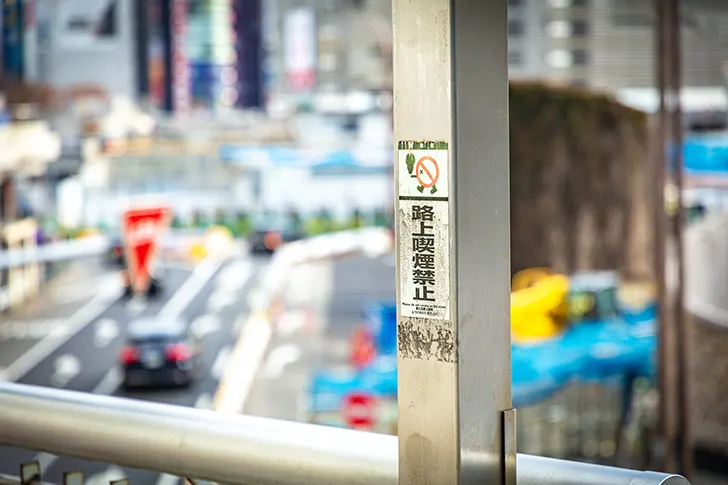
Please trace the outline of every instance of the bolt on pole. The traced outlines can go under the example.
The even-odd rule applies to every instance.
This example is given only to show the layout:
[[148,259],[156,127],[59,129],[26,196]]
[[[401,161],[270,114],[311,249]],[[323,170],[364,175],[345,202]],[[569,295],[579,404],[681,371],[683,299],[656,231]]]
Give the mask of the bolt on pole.
[[398,326],[399,483],[403,485],[478,484],[515,484],[515,419],[511,398],[509,160],[507,38],[507,0],[393,0],[394,41],[395,161],[397,222]]

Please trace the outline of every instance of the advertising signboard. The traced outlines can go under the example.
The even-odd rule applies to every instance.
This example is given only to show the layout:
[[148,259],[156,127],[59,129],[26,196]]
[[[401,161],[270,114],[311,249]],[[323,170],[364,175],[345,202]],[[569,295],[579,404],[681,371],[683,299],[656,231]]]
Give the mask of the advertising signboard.
[[301,92],[311,91],[315,87],[316,77],[316,58],[317,54],[316,43],[316,37],[315,14],[312,8],[298,8],[286,13],[284,28],[284,56],[285,68],[289,86],[292,91]]

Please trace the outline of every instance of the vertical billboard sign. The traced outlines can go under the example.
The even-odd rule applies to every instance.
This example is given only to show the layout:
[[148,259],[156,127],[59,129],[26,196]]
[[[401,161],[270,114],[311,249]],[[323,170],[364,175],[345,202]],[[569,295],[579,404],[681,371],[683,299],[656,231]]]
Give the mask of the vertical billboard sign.
[[164,107],[168,74],[165,67],[165,39],[163,25],[163,13],[161,1],[157,0],[144,0],[147,11],[149,39],[148,50],[148,80],[150,100],[153,106],[160,109]]
[[[4,25],[5,11],[5,7],[4,0],[0,0],[0,77],[2,77],[5,71],[5,59],[6,59],[4,43],[4,34],[5,30]],[[3,113],[0,110],[0,119]],[[0,273],[0,282],[2,281]]]
[[38,79],[38,34],[36,14],[36,0],[23,0],[23,52],[24,78],[28,80],[34,80]]
[[262,20],[262,9],[261,0],[249,0],[244,2],[235,2],[235,20],[234,27],[236,34],[236,47],[237,57],[236,62],[238,98],[236,105],[245,108],[258,108],[263,107],[263,72],[262,31],[261,26]]
[[3,8],[2,19],[2,30],[3,64],[4,72],[19,78],[22,78],[24,74],[23,21],[23,9],[22,0],[1,0]]
[[234,29],[234,12],[230,0],[212,0],[210,8],[211,44],[211,61],[214,68],[214,107],[229,107],[234,106],[239,94],[237,88],[238,73],[235,67],[235,53],[236,33]]
[[189,113],[191,106],[190,72],[186,46],[188,31],[188,17],[187,0],[172,0],[172,71],[173,108],[176,115],[183,116]]
[[314,88],[316,80],[316,35],[315,14],[312,8],[298,8],[286,13],[284,28],[284,56],[285,68],[289,86],[291,90],[298,92],[310,91]]

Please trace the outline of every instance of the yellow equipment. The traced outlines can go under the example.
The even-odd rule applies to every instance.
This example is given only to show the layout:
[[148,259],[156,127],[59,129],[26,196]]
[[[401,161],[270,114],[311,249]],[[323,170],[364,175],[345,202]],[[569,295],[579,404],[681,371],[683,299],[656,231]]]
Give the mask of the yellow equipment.
[[513,341],[520,343],[554,337],[562,331],[568,315],[568,304],[569,280],[567,276],[553,273],[548,268],[529,268],[518,273],[513,277],[511,299],[511,324]]

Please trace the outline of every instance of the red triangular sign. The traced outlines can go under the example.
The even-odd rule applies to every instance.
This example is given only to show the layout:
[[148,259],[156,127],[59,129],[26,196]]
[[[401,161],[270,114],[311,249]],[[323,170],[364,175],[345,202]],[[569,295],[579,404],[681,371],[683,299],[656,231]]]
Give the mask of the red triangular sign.
[[156,254],[159,237],[169,224],[170,210],[165,207],[150,207],[152,208],[135,209],[129,210],[123,214],[123,233],[126,257],[134,292],[141,293],[146,291],[150,282],[150,268]]

